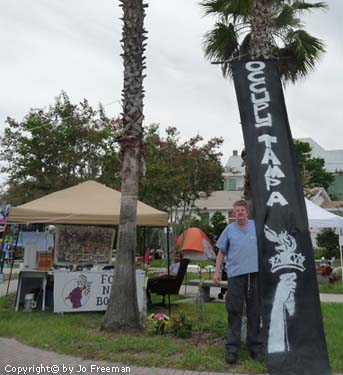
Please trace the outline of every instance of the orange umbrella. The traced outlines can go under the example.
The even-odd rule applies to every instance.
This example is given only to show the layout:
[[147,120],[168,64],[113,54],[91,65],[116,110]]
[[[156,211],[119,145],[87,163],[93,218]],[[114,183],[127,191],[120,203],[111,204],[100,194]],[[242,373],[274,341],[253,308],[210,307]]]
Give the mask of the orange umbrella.
[[206,234],[200,229],[195,227],[191,227],[186,231],[179,235],[176,241],[176,245],[180,248],[184,256],[185,257],[194,260],[200,260],[215,259],[216,255],[214,251],[213,246],[210,240]]

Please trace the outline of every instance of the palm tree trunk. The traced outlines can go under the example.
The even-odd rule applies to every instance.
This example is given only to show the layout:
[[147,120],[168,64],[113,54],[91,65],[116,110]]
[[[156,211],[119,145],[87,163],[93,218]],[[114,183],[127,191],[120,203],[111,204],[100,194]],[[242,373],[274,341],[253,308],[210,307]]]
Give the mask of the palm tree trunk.
[[[257,59],[261,58],[268,59],[273,57],[273,49],[271,28],[272,10],[272,4],[273,0],[250,0],[249,9],[251,28],[251,33],[249,45],[249,53],[251,59]],[[245,173],[244,192],[244,199],[248,201],[250,208],[250,212],[253,213],[253,208],[251,200],[251,190],[249,172],[248,164],[245,156],[244,158]],[[245,150],[243,155],[246,156]]]
[[142,169],[142,147],[143,131],[142,127],[143,117],[143,102],[144,94],[143,85],[144,56],[146,33],[144,29],[145,6],[142,0],[120,0],[123,11],[123,36],[122,40],[124,67],[123,110],[123,136],[117,139],[121,144],[121,206],[117,248],[116,264],[109,302],[102,324],[102,329],[109,331],[123,330],[128,331],[141,329],[140,315],[138,310],[135,267],[136,243],[136,222],[139,179]]
[[273,53],[272,42],[271,24],[272,14],[272,6],[273,0],[250,0],[250,5],[249,9],[251,26],[250,53],[252,59],[264,58],[266,59],[271,58]]

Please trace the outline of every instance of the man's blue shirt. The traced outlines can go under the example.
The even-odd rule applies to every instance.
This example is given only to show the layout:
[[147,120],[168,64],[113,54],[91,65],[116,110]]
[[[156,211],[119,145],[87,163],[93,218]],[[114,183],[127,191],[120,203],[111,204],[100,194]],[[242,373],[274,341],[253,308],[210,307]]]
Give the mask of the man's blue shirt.
[[258,272],[258,259],[257,242],[255,224],[253,220],[248,220],[246,228],[242,229],[235,223],[229,224],[224,230],[217,241],[216,245],[225,256],[227,276],[232,277],[250,273]]

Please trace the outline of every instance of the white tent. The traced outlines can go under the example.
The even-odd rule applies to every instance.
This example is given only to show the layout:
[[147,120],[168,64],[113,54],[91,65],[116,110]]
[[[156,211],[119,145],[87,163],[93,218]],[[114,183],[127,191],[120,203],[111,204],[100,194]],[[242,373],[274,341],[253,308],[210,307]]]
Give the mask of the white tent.
[[332,227],[339,228],[343,227],[343,217],[331,213],[315,204],[306,198],[305,198],[307,213],[310,227],[320,227],[325,228]]
[[[342,252],[343,246],[343,217],[334,214],[329,212],[315,204],[309,200],[305,198],[308,219],[310,227],[317,228],[338,228],[339,238],[340,256],[342,271],[343,269],[343,250]],[[343,281],[343,271],[342,273],[342,283]]]

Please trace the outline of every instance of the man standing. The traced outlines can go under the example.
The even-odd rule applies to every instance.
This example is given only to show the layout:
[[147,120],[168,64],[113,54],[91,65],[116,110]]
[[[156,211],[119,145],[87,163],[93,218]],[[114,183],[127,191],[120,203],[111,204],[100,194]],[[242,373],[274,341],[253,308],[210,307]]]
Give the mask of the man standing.
[[234,203],[234,215],[236,222],[229,224],[224,230],[220,236],[216,244],[219,250],[216,260],[216,268],[213,279],[215,284],[219,286],[220,278],[220,269],[225,257],[226,263],[226,269],[228,277],[228,289],[226,299],[228,318],[228,333],[226,345],[226,353],[225,360],[230,364],[236,363],[239,355],[241,343],[241,329],[244,301],[246,306],[247,322],[247,339],[246,343],[251,356],[254,360],[261,361],[264,359],[264,355],[263,338],[261,326],[261,311],[259,298],[258,277],[258,260],[257,241],[254,220],[248,220],[248,207],[246,202],[242,200]]

